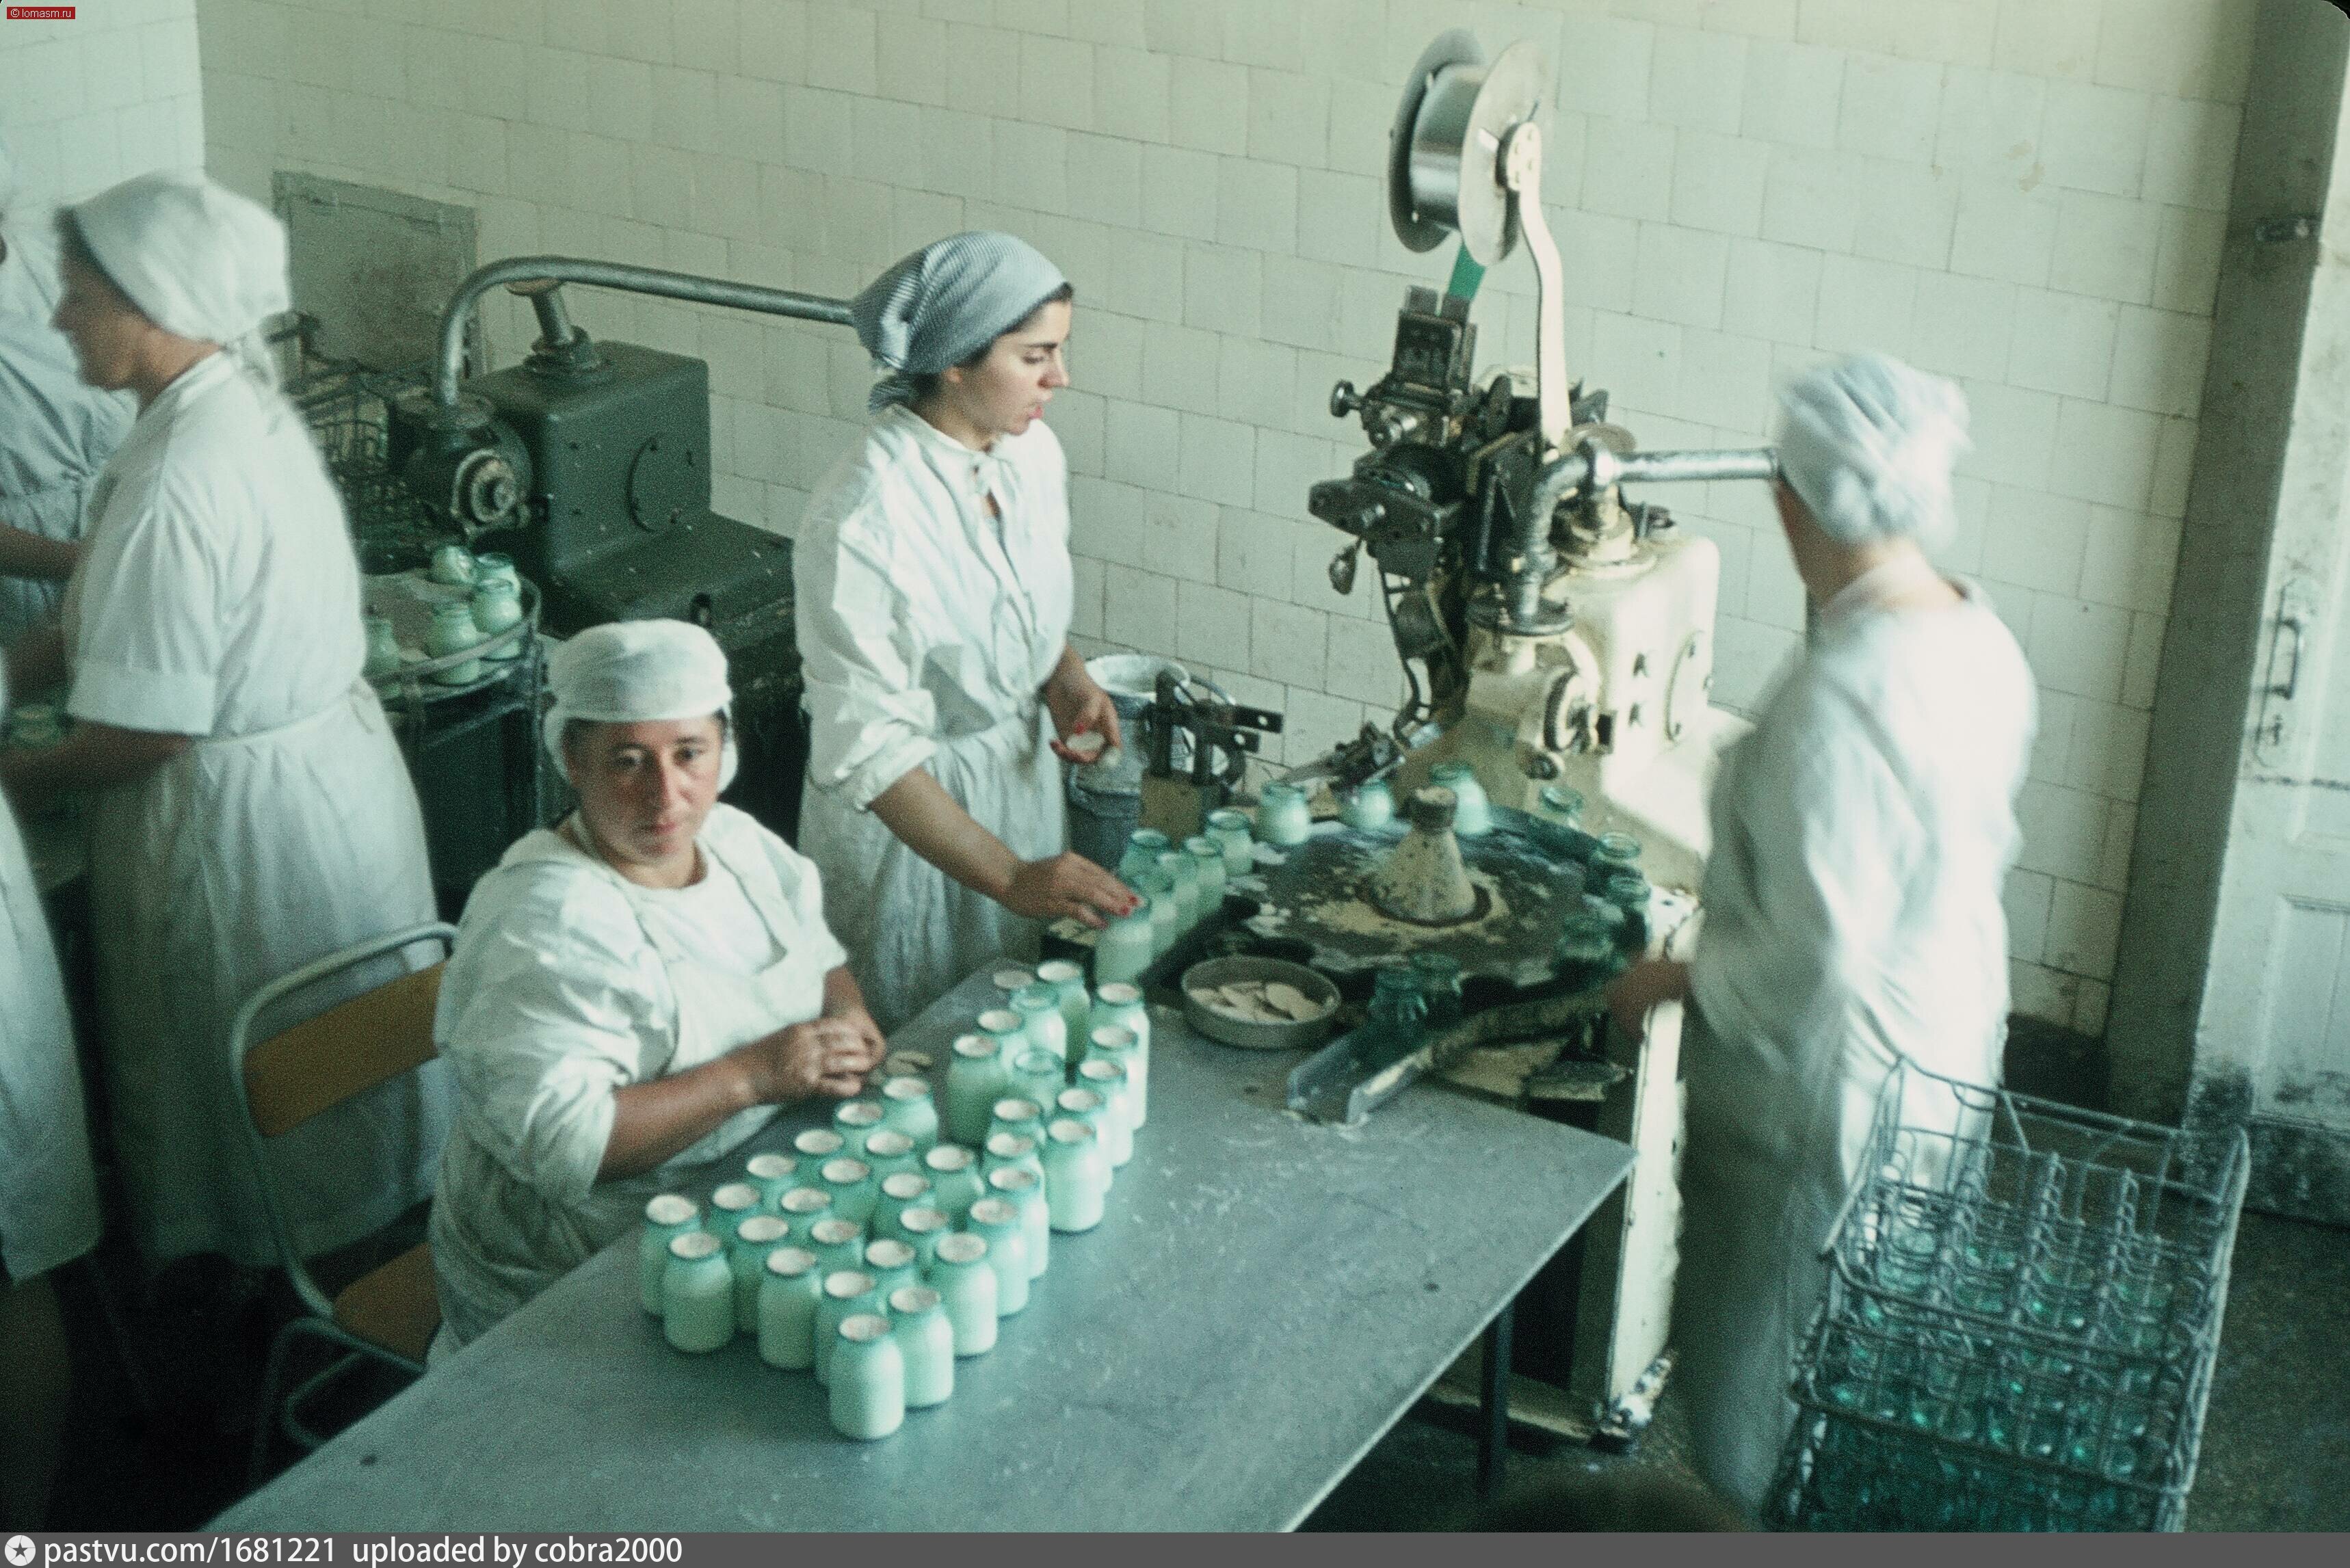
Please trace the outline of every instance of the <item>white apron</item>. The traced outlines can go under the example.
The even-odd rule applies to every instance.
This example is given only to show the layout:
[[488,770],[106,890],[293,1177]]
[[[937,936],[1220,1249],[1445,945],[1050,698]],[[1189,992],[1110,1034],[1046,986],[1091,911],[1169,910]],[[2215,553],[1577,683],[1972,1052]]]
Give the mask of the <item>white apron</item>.
[[[75,1039],[47,921],[17,824],[5,799],[0,801],[0,1265],[10,1281],[30,1280],[88,1251],[100,1235],[100,1213],[88,1144]],[[5,669],[0,669],[0,717],[6,712]]]
[[[472,1340],[632,1228],[650,1197],[702,1181],[704,1168],[745,1142],[774,1118],[777,1106],[762,1105],[739,1113],[662,1164],[639,1176],[596,1184],[579,1205],[560,1205],[506,1169],[460,1127],[449,1142],[430,1224],[436,1281],[447,1338],[436,1340],[435,1355]],[[673,943],[661,921],[646,918],[644,890],[606,867],[598,867],[628,900],[666,971],[678,1011],[674,1052],[641,1082],[699,1067],[768,1033],[818,1016],[829,953],[816,943],[796,940],[776,915],[785,897],[774,876],[746,857],[728,857],[704,836],[702,852],[738,880],[781,956],[754,974],[734,973],[706,964]]]
[[[411,782],[375,693],[362,682],[314,715],[255,734],[201,738],[140,782],[89,796],[90,897],[98,961],[98,990],[117,1149],[140,1245],[152,1262],[213,1251],[257,1267],[276,1261],[243,1134],[226,1054],[234,1015],[260,986],[341,948],[435,916],[420,813]],[[444,1068],[430,1063],[269,1143],[277,1191],[298,1250],[310,1256],[366,1236],[427,1197],[451,1095]],[[283,1027],[404,973],[411,965],[393,954],[266,1026]]]

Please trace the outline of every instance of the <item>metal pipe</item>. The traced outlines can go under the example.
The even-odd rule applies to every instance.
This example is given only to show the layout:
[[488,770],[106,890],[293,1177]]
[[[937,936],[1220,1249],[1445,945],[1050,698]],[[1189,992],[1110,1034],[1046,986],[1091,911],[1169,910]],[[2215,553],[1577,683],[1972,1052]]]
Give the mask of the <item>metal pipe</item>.
[[432,388],[434,400],[442,410],[453,412],[458,405],[465,319],[480,296],[510,282],[546,278],[842,326],[852,326],[849,303],[842,299],[662,270],[588,259],[555,256],[510,257],[478,268],[463,282],[442,313]]

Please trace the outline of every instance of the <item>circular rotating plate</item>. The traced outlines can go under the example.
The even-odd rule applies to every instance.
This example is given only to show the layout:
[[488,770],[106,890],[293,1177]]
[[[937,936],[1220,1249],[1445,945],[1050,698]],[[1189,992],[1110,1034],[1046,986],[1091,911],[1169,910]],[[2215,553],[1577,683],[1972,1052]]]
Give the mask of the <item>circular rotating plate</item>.
[[1453,66],[1479,67],[1483,63],[1484,54],[1472,35],[1464,29],[1451,29],[1440,35],[1421,54],[1406,82],[1391,132],[1388,170],[1388,193],[1392,226],[1399,240],[1414,253],[1435,248],[1451,230],[1451,223],[1423,217],[1413,209],[1409,180],[1409,164],[1415,127],[1433,78],[1440,70]]
[[1515,205],[1501,182],[1499,163],[1508,131],[1534,117],[1542,103],[1543,83],[1542,59],[1534,44],[1523,41],[1508,47],[1492,64],[1476,98],[1462,142],[1457,221],[1462,242],[1475,260],[1490,268],[1506,258],[1516,244],[1519,229]]

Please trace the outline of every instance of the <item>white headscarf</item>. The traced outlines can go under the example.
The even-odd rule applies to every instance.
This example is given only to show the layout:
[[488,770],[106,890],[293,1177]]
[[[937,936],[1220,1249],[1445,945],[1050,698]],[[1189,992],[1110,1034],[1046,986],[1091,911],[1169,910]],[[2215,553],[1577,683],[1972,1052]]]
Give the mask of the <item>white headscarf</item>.
[[547,680],[554,704],[544,719],[543,740],[563,778],[570,779],[562,741],[572,720],[625,723],[671,721],[725,714],[725,731],[718,782],[722,791],[732,784],[740,763],[731,716],[732,693],[725,655],[707,629],[674,619],[648,619],[600,624],[568,639],[548,660]]
[[1782,420],[1777,449],[1781,472],[1829,536],[1846,545],[1912,536],[1929,550],[1948,540],[1954,523],[1950,472],[1968,446],[1968,409],[1958,386],[1884,356],[1867,353],[1813,370],[1797,379],[1781,394]]
[[276,362],[259,331],[268,318],[290,307],[286,231],[264,208],[191,171],[159,171],[135,177],[71,208],[79,237],[109,280],[156,325],[181,337],[220,344],[268,386],[276,385]]
[[934,375],[969,359],[999,336],[1016,327],[1067,281],[1060,270],[1032,245],[1008,234],[973,231],[949,236],[900,259],[856,296],[850,306],[858,337],[883,374],[868,398],[869,410],[912,400],[915,375]]

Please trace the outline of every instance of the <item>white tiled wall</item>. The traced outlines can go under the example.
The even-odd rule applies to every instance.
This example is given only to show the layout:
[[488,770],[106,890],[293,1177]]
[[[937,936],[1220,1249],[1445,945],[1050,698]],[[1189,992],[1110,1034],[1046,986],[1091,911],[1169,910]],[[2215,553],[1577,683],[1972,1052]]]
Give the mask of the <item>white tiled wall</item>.
[[[962,225],[1014,229],[1056,257],[1079,287],[1075,376],[1053,419],[1071,454],[1081,638],[1179,656],[1290,718],[1293,758],[1388,712],[1402,684],[1368,593],[1333,595],[1322,570],[1340,539],[1304,514],[1307,485],[1343,470],[1361,444],[1324,406],[1333,380],[1380,372],[1405,284],[1442,281],[1451,253],[1410,255],[1387,233],[1378,175],[1398,84],[1422,46],[1446,26],[1471,26],[1490,51],[1525,37],[1560,61],[1544,190],[1567,258],[1569,355],[1651,447],[1764,440],[1776,381],[1829,353],[1877,348],[1960,379],[1976,421],[1950,567],[1982,576],[2040,674],[2045,715],[2023,808],[2027,846],[2009,894],[2019,1007],[2100,1029],[2194,434],[2250,32],[2241,0],[1570,0],[1519,5],[1351,0],[201,0],[210,159],[222,178],[264,194],[273,168],[300,167],[478,206],[485,253],[578,252],[845,295],[904,250]],[[866,369],[844,333],[586,296],[574,305],[588,327],[711,357],[723,509],[785,531],[861,411]],[[1675,508],[1723,547],[1719,696],[1747,706],[1801,632],[1802,598],[1760,486],[1682,490]],[[1488,277],[1477,313],[1490,365],[1532,358],[1531,269],[1517,258]],[[502,300],[492,337],[509,355],[528,339],[519,309]]]
[[0,18],[0,137],[5,137],[16,165],[21,199],[30,206],[84,197],[137,173],[161,167],[195,167],[204,162],[195,0],[97,0],[74,5],[74,18],[42,21]]

